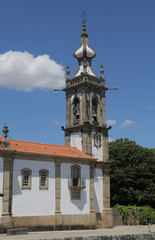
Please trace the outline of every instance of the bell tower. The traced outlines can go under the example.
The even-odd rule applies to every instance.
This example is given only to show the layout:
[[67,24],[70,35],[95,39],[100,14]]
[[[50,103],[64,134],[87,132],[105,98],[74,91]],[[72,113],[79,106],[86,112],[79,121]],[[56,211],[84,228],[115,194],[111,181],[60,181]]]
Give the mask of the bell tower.
[[100,72],[101,74],[100,79],[93,70],[91,65],[92,59],[96,56],[96,52],[89,46],[88,35],[86,30],[85,21],[83,21],[83,27],[81,37],[81,42],[79,48],[72,54],[78,61],[78,68],[74,76],[71,79],[69,75],[70,74],[69,65],[67,68],[66,88],[62,90],[66,91],[66,128],[64,128],[65,134],[65,145],[74,146],[83,152],[93,157],[98,159],[98,161],[102,161],[106,162],[108,159],[108,130],[111,129],[106,127],[105,94],[106,90],[111,90],[105,87],[105,79],[103,75],[104,71],[102,64]]

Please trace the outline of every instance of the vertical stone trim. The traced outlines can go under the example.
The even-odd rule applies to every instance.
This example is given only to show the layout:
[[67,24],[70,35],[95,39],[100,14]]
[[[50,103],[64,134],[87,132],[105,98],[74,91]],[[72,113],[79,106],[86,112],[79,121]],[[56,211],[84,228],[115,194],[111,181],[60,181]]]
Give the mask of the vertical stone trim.
[[63,229],[63,225],[61,211],[60,205],[61,201],[61,163],[58,161],[56,161],[55,164],[55,230],[61,230]]
[[101,99],[100,100],[100,113],[101,111],[99,122],[101,126],[104,126],[106,123],[106,114],[105,99],[105,92],[100,92]]
[[107,162],[109,158],[108,143],[108,130],[104,130],[103,133],[103,162]]
[[89,122],[90,120],[90,94],[86,91],[88,90],[84,88],[81,94],[82,108],[82,123]]
[[110,207],[110,170],[109,166],[105,167],[101,170],[103,170],[103,209],[102,214],[103,224],[103,228],[112,228],[113,226],[113,216],[112,211]]
[[90,165],[90,218],[89,225],[90,229],[96,229],[96,216],[94,208],[94,167],[95,167],[94,165]]
[[71,127],[71,97],[70,93],[67,92],[66,95],[66,127]]
[[3,182],[3,193],[5,194],[2,201],[2,216],[11,216],[12,214],[12,191],[13,175],[13,163],[14,159],[10,157],[4,157],[4,161]]
[[88,127],[83,127],[82,132],[82,152],[84,152],[84,153],[89,155],[92,156],[92,138],[91,129]]
[[94,212],[94,165],[90,165],[90,212]]
[[71,136],[69,135],[71,135],[69,131],[67,131],[69,132],[65,131],[65,145],[67,146],[71,146]]
[[105,169],[104,167],[103,172],[103,208],[110,208],[110,169]]
[[60,214],[61,212],[60,208],[61,194],[61,181],[60,177],[61,173],[60,166],[61,168],[60,162],[56,161],[55,164],[55,212],[56,214]]

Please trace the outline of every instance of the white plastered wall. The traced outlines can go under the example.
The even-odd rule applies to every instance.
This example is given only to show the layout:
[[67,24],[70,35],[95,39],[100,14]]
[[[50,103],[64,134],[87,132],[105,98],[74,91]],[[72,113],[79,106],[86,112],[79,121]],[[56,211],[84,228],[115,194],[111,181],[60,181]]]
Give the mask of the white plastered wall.
[[94,208],[96,213],[102,212],[103,208],[103,177],[102,170],[97,168],[95,168],[94,171]]
[[86,180],[86,188],[81,190],[81,199],[79,200],[71,200],[70,191],[70,190],[68,187],[68,178],[72,177],[71,176],[71,166],[76,164],[64,163],[62,163],[61,166],[61,213],[64,214],[87,214],[89,213],[90,205],[90,182],[89,180],[90,170],[88,165],[78,164],[81,168],[81,178],[85,178]]
[[101,146],[99,147],[95,146],[94,143],[94,134],[97,134],[94,132],[92,132],[92,157],[97,158],[99,162],[100,161],[103,161],[103,137],[101,133]]
[[[2,160],[4,159],[0,157],[0,193],[3,193],[3,163],[4,161]],[[2,197],[0,197],[0,216],[2,213]]]
[[[49,215],[53,215],[55,210],[55,163],[51,162],[42,161],[20,160],[15,160],[14,162],[13,173],[13,195],[12,210],[13,216],[28,216]],[[27,168],[31,169],[32,173],[31,184],[31,189],[21,189],[21,170],[25,168]],[[48,189],[39,189],[39,171],[42,169],[46,169],[49,171],[48,180]]]
[[71,146],[76,147],[81,151],[82,151],[82,133],[80,132],[76,132],[78,133],[72,133],[71,136]]

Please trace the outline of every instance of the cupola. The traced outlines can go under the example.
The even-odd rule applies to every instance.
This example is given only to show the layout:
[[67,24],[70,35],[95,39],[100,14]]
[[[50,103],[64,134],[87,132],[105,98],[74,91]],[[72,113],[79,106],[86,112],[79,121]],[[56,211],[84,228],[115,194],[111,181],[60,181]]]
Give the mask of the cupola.
[[77,59],[79,64],[78,69],[76,73],[73,77],[73,78],[78,77],[81,75],[86,74],[90,75],[94,77],[98,77],[97,76],[94,72],[91,66],[92,57],[93,59],[96,55],[96,52],[89,46],[88,37],[88,33],[87,35],[85,21],[83,21],[83,27],[81,37],[81,41],[80,46],[73,54],[73,56]]

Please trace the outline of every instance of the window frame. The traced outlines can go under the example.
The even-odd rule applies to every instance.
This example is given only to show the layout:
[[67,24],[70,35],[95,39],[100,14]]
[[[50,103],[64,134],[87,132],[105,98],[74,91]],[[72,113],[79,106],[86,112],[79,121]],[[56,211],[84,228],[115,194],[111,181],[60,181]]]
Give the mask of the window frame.
[[[80,111],[81,113],[80,101],[80,97],[76,95],[75,95],[73,100],[72,103],[72,109],[73,119],[73,123],[74,125],[78,125],[80,122],[81,115]],[[79,114],[75,113],[74,113],[77,103],[78,105],[79,103],[79,110],[78,108]]]
[[[32,170],[28,168],[25,168],[21,170],[21,189],[31,189],[31,182],[32,174]],[[27,172],[28,172],[28,185],[24,185],[24,173]]]
[[[40,191],[42,189],[48,189],[48,180],[49,176],[48,178],[49,174],[49,171],[46,169],[41,169],[39,172],[39,187]],[[42,172],[45,172],[46,174],[45,186],[42,186],[41,183],[41,176]]]
[[[72,183],[72,187],[70,188],[71,200],[81,200],[81,190],[80,185],[81,171],[81,167],[78,165],[72,165],[71,168],[71,175]],[[75,169],[74,171],[75,167],[77,170],[77,176],[79,177],[75,178]],[[74,185],[74,179],[78,179],[78,180],[77,184]],[[78,196],[77,197],[73,196],[74,192],[77,192],[78,194]]]
[[[78,187],[79,185],[79,180],[81,177],[81,167],[78,165],[72,165],[71,168],[71,177],[73,181],[75,181],[73,179],[78,179],[78,181],[77,185],[74,185],[73,183],[73,187]],[[77,176],[79,177],[76,178],[74,174],[74,172],[75,174],[74,169],[77,169]]]
[[[91,99],[91,113],[92,117],[91,115],[92,121],[93,123],[97,123],[99,120],[99,100],[96,94],[94,94]],[[97,106],[96,109],[96,116],[94,116],[93,111],[93,105],[94,107],[93,101],[95,104],[95,101]],[[96,117],[96,121],[95,119]]]

